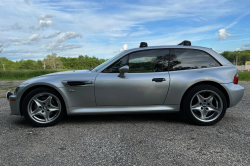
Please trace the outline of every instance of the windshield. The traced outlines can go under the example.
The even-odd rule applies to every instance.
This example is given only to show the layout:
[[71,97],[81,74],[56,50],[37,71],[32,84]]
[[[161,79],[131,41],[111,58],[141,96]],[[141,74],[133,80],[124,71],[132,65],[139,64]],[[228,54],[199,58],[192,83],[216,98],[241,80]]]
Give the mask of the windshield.
[[117,55],[113,57],[101,64],[92,70],[94,71],[98,71],[99,70],[107,64],[116,58],[124,52],[122,52]]

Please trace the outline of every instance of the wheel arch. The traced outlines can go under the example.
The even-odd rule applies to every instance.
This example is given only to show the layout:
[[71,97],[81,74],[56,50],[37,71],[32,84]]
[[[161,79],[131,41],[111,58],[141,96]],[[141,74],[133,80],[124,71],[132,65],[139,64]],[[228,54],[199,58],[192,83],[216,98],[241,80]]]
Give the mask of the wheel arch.
[[226,90],[223,86],[216,82],[212,81],[201,81],[203,82],[199,82],[194,84],[187,89],[182,97],[181,101],[181,105],[183,104],[183,100],[185,95],[189,92],[189,90],[196,86],[204,84],[211,85],[216,87],[220,90],[221,90],[225,97],[226,97],[227,103],[227,109],[230,105],[230,99],[228,94]]
[[33,90],[39,88],[47,88],[55,90],[60,96],[58,96],[62,99],[63,103],[63,106],[64,104],[66,112],[67,114],[67,110],[66,103],[63,96],[62,95],[58,90],[51,86],[45,85],[36,85],[31,87],[30,87],[23,92],[23,93],[20,100],[19,104],[20,114],[23,115],[22,110],[22,105],[21,105],[23,102],[28,93],[29,93]]

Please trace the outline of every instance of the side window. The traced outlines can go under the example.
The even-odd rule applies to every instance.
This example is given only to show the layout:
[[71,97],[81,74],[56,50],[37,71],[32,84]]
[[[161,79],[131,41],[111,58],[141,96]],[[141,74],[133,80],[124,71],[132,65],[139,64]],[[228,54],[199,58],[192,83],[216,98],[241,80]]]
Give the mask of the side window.
[[129,73],[134,73],[153,72],[159,72],[168,71],[169,52],[169,50],[167,49],[160,49],[156,50],[148,50],[135,52],[130,54],[128,63],[129,67]]
[[207,68],[220,66],[221,65],[208,54],[202,51],[197,50],[185,49],[171,49],[170,70],[169,68],[170,71],[183,70],[196,69],[203,68]]
[[127,64],[127,61],[128,55],[125,56],[114,63],[102,71],[104,73],[119,73],[119,69],[123,66]]

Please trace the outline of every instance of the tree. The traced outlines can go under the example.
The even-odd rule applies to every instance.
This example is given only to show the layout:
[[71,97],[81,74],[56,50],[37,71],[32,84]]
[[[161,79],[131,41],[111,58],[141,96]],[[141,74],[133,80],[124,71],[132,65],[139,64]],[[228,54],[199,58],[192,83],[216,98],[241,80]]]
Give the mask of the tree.
[[223,56],[231,62],[231,63],[236,64],[236,57],[237,59],[237,65],[245,65],[246,60],[247,61],[250,61],[250,50],[246,50],[242,51],[225,51],[222,53],[220,54]]
[[45,57],[47,58],[43,58],[45,59],[42,61],[46,63],[46,68],[54,69],[59,68],[63,68],[63,64],[59,57],[58,58],[56,53],[52,53],[50,56],[50,54]]

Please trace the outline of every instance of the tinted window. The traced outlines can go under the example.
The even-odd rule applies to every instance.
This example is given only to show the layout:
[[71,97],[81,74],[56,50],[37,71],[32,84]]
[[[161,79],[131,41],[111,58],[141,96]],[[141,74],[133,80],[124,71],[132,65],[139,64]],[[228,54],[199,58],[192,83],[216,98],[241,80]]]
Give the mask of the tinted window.
[[152,72],[157,72],[168,71],[169,52],[169,50],[167,49],[160,49],[156,50],[148,50],[135,52],[130,54],[128,63],[129,67],[129,73],[133,73]]
[[105,69],[104,68],[103,73],[119,73],[119,69],[123,66],[127,64],[127,61],[128,55],[125,56],[114,63]]
[[211,56],[204,52],[203,51],[186,49],[171,49],[170,69],[170,71],[181,70],[196,69],[203,68],[207,68],[220,66],[220,64],[214,60]]

